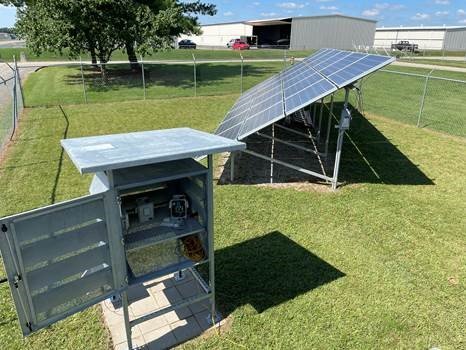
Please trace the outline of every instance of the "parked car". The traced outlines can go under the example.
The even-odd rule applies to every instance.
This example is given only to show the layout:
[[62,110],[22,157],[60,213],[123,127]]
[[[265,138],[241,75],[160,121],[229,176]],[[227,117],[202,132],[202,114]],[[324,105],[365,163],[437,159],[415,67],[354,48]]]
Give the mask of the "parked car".
[[241,41],[241,39],[231,39],[227,44],[227,48],[232,48],[232,47],[236,41],[237,42]]
[[391,49],[393,50],[406,51],[415,53],[419,52],[419,49],[417,44],[410,43],[409,41],[401,41],[399,42],[391,45]]
[[196,49],[197,45],[193,41],[186,39],[182,40],[178,43],[178,48],[181,49]]
[[249,44],[248,44],[243,41],[237,41],[232,45],[232,49],[235,50],[248,50],[250,48]]
[[288,48],[289,48],[290,44],[290,39],[280,39],[276,41],[277,46]]

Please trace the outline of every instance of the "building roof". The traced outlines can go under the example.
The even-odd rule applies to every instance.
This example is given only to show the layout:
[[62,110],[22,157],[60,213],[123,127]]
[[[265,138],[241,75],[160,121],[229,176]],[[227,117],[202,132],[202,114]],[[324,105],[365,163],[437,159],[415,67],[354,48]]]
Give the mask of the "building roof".
[[399,31],[408,30],[441,30],[462,29],[466,29],[466,26],[411,26],[403,27],[405,26],[400,26],[398,27],[380,27],[376,28],[376,31],[391,31],[395,30]]
[[285,24],[285,22],[290,21],[294,19],[308,19],[330,17],[334,17],[347,18],[376,23],[378,21],[369,19],[338,14],[332,14],[330,15],[306,16],[286,17],[263,19],[249,20],[229,22],[225,22],[209,24],[203,24],[202,26],[226,25],[231,24],[236,24],[257,25],[264,25]]

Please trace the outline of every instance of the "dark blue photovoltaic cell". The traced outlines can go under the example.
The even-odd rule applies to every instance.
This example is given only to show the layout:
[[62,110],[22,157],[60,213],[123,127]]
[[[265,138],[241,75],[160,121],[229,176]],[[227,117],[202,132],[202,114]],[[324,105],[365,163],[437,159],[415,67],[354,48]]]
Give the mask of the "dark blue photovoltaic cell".
[[328,78],[340,88],[345,86],[358,80],[364,76],[374,71],[391,62],[393,59],[383,56],[370,55],[358,60],[354,63],[339,70],[337,70],[332,73],[327,75]]
[[233,139],[237,139],[239,134],[239,132],[243,124],[244,123],[239,123],[241,124],[237,124],[231,128],[220,132],[217,131],[215,134],[228,138]]
[[332,53],[331,57],[318,61],[320,62],[314,63],[313,62],[312,67],[317,70],[320,71],[328,66],[336,64],[343,60],[347,60],[348,56],[352,56],[352,53],[346,52],[337,52],[333,54]]
[[285,117],[283,110],[283,105],[281,101],[276,104],[271,106],[245,121],[241,130],[239,134],[241,138],[251,135],[253,133],[262,129],[266,126],[272,124],[272,123]]
[[324,75],[327,76],[330,74],[339,70],[345,69],[347,67],[353,64],[366,56],[365,54],[353,53],[350,54],[345,56],[339,59],[334,61],[333,63],[329,63],[325,66],[315,67],[317,69]]
[[282,72],[271,77],[243,93],[233,106],[217,129],[216,134],[234,139],[241,139],[273,123],[334,92],[338,89],[353,83],[368,74],[393,61],[391,57],[372,55],[332,49],[321,49],[321,50],[288,68]]
[[324,97],[337,90],[333,84],[324,79],[323,79],[313,84],[305,87],[305,88],[294,94],[289,96],[285,100],[285,112],[287,115],[292,113],[321,98]]

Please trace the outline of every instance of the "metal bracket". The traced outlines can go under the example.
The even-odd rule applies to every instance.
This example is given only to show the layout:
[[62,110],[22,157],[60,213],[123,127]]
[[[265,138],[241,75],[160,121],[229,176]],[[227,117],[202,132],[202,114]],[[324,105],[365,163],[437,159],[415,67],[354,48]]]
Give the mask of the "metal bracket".
[[13,283],[16,289],[17,288],[19,287],[19,283],[22,279],[22,276],[19,274],[18,274],[14,276],[14,280]]

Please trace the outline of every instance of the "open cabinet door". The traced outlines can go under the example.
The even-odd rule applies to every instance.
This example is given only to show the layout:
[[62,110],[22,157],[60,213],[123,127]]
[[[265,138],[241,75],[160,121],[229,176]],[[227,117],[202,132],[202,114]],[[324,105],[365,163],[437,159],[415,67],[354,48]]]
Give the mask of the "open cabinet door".
[[0,248],[23,335],[27,335],[97,303],[117,292],[121,284],[121,277],[114,271],[112,261],[116,259],[113,249],[116,243],[111,241],[118,238],[118,232],[110,233],[107,219],[112,211],[106,207],[105,192],[60,203],[12,216],[0,219]]

